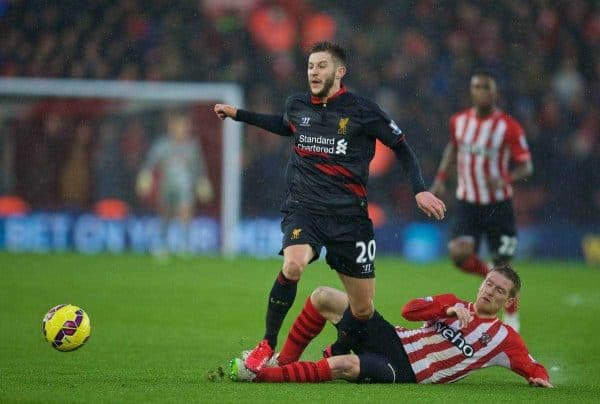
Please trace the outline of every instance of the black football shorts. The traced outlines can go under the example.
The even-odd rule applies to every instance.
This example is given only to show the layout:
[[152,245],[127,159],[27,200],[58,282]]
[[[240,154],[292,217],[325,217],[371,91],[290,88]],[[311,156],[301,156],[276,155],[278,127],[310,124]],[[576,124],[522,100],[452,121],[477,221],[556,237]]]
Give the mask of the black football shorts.
[[477,252],[481,239],[482,235],[486,235],[490,253],[496,258],[509,258],[513,256],[515,252],[517,244],[517,237],[514,212],[511,199],[502,202],[486,205],[478,205],[462,201],[458,201],[451,233],[453,238],[464,236],[470,236],[474,238]]
[[[367,359],[382,361],[388,365],[394,367],[395,383],[416,383],[416,378],[407,354],[397,333],[395,327],[386,320],[375,310],[373,317],[367,324],[367,331],[365,336],[358,346],[352,347],[353,352],[358,355],[361,360],[367,356],[371,356]],[[377,375],[369,375],[372,382],[384,382],[381,380],[377,380]]]
[[354,278],[374,278],[376,246],[372,222],[367,216],[350,216],[318,215],[300,210],[293,210],[288,212],[281,222],[283,237],[281,255],[285,248],[292,245],[305,244],[311,245],[314,251],[313,261],[317,259],[323,246],[327,249],[326,261],[333,270]]

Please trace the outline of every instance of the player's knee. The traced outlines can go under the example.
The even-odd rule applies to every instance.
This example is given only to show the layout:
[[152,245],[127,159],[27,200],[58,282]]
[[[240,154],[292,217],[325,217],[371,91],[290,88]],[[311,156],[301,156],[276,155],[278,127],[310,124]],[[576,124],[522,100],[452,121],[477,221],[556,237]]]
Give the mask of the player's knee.
[[474,243],[471,239],[467,238],[455,238],[448,243],[448,251],[450,259],[458,266],[461,264],[474,253]]
[[353,302],[351,306],[352,315],[357,318],[361,320],[367,320],[371,318],[374,312],[373,301],[368,301],[366,302]]
[[334,356],[328,359],[328,362],[331,368],[332,373],[335,378],[339,379],[352,380],[356,380],[360,373],[360,361],[358,356],[354,355],[344,355],[340,356]]
[[285,260],[283,266],[282,272],[287,279],[295,281],[299,280],[307,264],[301,260],[293,257],[292,257]]
[[331,294],[331,289],[324,286],[320,286],[313,291],[311,295],[311,301],[314,307],[319,310],[325,306],[328,301]]

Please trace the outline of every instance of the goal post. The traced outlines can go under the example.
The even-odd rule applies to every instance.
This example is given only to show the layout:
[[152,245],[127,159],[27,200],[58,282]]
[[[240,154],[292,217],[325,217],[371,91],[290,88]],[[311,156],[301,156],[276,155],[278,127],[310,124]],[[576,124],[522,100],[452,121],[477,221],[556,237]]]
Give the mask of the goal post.
[[[184,82],[171,83],[161,82],[143,82],[108,80],[54,79],[32,78],[0,78],[0,97],[89,99],[163,103],[167,105],[175,103],[212,102],[220,102],[235,105],[242,108],[244,103],[242,88],[238,84],[228,83],[206,83]],[[241,144],[242,126],[228,119],[223,122],[221,170],[221,192],[220,215],[221,252],[228,257],[234,255],[239,251],[237,231],[240,220],[241,180]]]

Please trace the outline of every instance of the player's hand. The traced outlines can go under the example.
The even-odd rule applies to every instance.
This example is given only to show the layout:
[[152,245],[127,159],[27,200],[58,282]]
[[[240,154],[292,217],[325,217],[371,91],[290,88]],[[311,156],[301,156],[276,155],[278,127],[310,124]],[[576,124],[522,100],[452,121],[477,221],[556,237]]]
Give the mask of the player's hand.
[[237,112],[237,108],[231,105],[223,104],[216,104],[214,107],[214,111],[219,119],[223,120],[227,118],[228,117],[234,119],[236,118]]
[[538,387],[553,388],[554,386],[548,381],[544,379],[540,378],[535,378],[531,377],[527,380],[531,386]]
[[139,196],[144,197],[148,195],[152,190],[153,180],[152,172],[149,170],[142,170],[139,174],[137,178],[136,185],[136,191]]
[[213,188],[210,181],[207,177],[203,177],[198,180],[196,187],[196,193],[198,200],[202,203],[207,203],[213,200],[214,196]]
[[418,193],[415,197],[417,205],[428,217],[432,216],[439,220],[443,219],[446,211],[446,207],[443,201],[439,199],[429,191],[425,191]]
[[446,190],[444,182],[435,179],[429,191],[436,196],[441,196],[445,195]]
[[472,321],[473,317],[469,310],[464,307],[460,306],[453,306],[446,309],[446,314],[451,317],[457,317],[459,321],[460,328],[464,328]]

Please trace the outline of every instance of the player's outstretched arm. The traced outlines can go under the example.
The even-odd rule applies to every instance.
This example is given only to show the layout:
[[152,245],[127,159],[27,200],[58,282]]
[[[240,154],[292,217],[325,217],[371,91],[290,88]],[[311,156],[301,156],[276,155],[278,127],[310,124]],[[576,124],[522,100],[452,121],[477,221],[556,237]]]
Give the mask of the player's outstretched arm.
[[530,354],[521,337],[516,331],[509,329],[509,334],[506,340],[506,346],[504,350],[509,359],[509,366],[511,370],[525,378],[531,386],[538,387],[552,387],[548,373],[545,367],[534,359]]
[[256,126],[275,134],[282,136],[292,136],[293,134],[289,126],[284,121],[283,115],[262,114],[240,109],[230,105],[222,104],[216,104],[214,110],[218,118],[222,120],[229,118]]

